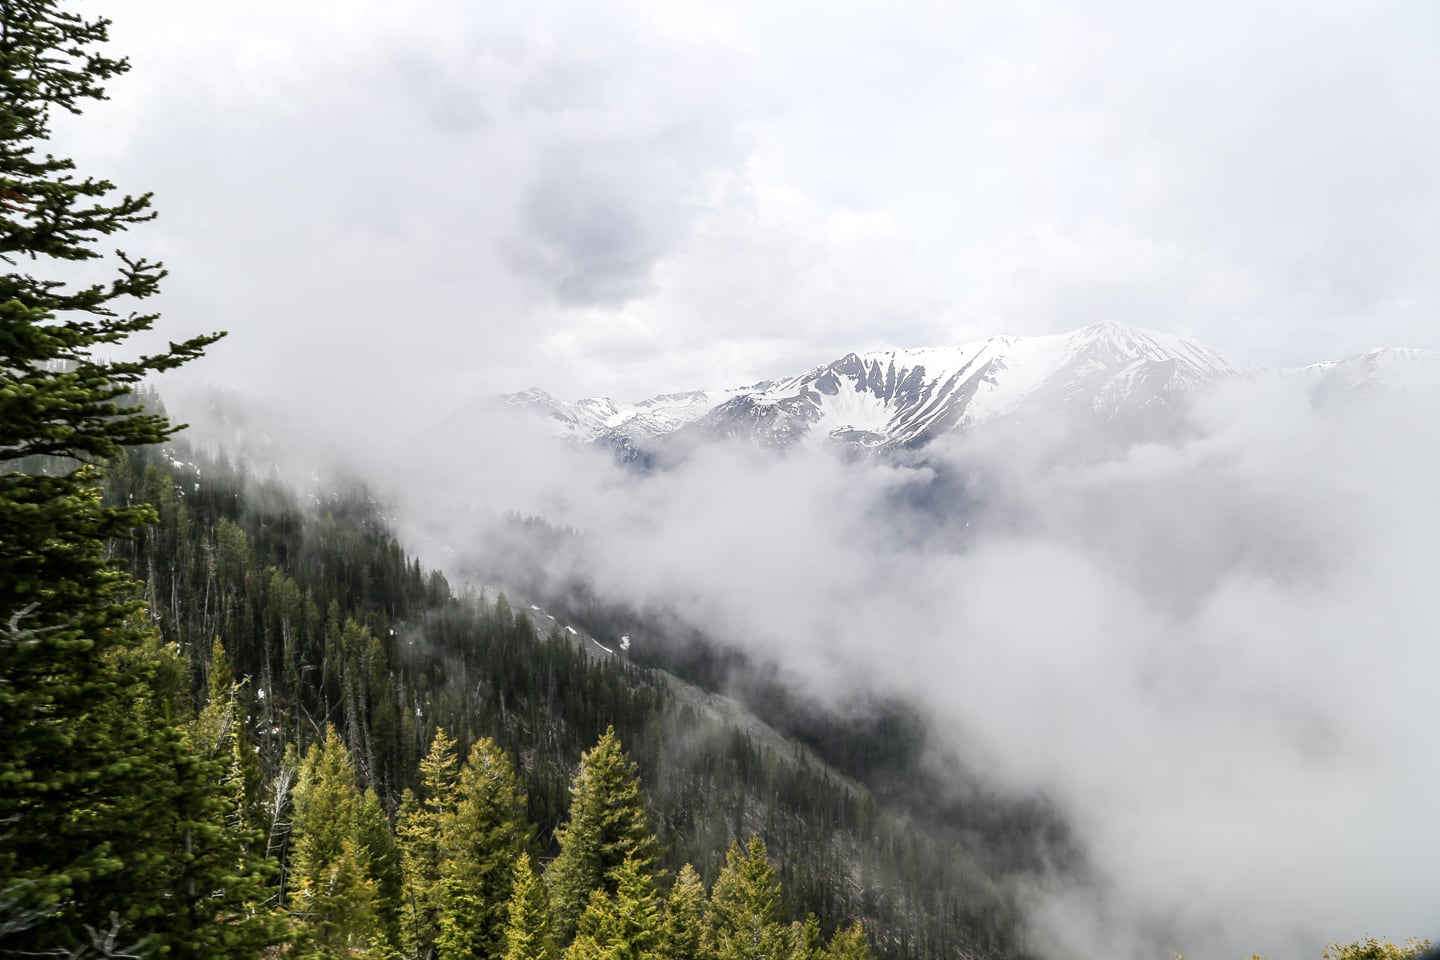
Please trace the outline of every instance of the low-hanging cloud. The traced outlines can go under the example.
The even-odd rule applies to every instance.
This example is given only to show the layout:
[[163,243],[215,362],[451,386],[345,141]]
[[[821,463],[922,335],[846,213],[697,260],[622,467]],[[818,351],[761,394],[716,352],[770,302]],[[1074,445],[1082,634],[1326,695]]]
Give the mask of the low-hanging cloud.
[[168,260],[164,338],[222,326],[234,332],[196,370],[261,398],[236,437],[308,480],[340,460],[388,488],[412,544],[436,563],[481,547],[489,516],[509,509],[584,529],[594,563],[578,573],[615,601],[663,605],[837,699],[864,680],[923,703],[947,742],[1000,784],[1054,795],[1085,837],[1102,882],[1037,884],[1031,917],[1053,956],[1148,955],[1171,945],[1197,956],[1315,955],[1323,938],[1430,932],[1424,878],[1440,839],[1424,804],[1437,788],[1424,714],[1438,662],[1432,647],[1440,406],[1433,392],[1346,398],[1317,410],[1298,381],[1232,383],[1192,411],[1188,439],[1073,459],[1063,426],[969,435],[915,465],[853,464],[806,450],[776,460],[741,447],[703,448],[677,467],[642,480],[576,448],[537,441],[534,426],[481,413],[427,434],[416,426],[473,396],[536,385],[571,396],[598,390],[630,395],[786,373],[864,346],[938,344],[1006,332],[1061,330],[1103,316],[1197,333],[1221,347],[1286,363],[1385,343],[1435,342],[1439,129],[1423,92],[1435,89],[1434,11],[1400,3],[1222,3],[1159,15],[1154,4],[1109,0],[1079,13],[1063,4],[836,5],[822,18],[799,6],[735,2],[692,17],[661,3],[473,7],[455,3],[207,5],[116,2],[116,46],[137,62],[109,105],[59,130],[83,163],[133,191],[155,188],[162,217],[134,250]]
[[[717,638],[777,663],[782,675],[836,704],[866,689],[902,694],[924,707],[942,744],[1001,787],[1051,796],[1077,829],[1095,872],[1086,879],[1040,878],[1028,894],[1035,941],[1051,957],[1152,956],[1167,948],[1198,956],[1316,956],[1327,938],[1435,933],[1429,876],[1440,833],[1429,807],[1440,786],[1427,716],[1440,657],[1433,645],[1434,530],[1439,529],[1440,393],[1424,387],[1315,406],[1302,378],[1259,378],[1231,383],[1196,403],[1185,441],[1133,445],[1099,458],[1056,457],[1039,426],[976,433],[930,449],[924,466],[849,462],[816,450],[775,457],[744,446],[702,447],[676,467],[641,478],[579,448],[536,442],[533,424],[506,418],[450,424],[443,470],[409,459],[400,513],[462,553],[481,550],[487,518],[501,509],[532,513],[585,531],[589,568],[562,570],[612,601],[672,610]],[[924,491],[959,476],[964,488],[936,500]]]

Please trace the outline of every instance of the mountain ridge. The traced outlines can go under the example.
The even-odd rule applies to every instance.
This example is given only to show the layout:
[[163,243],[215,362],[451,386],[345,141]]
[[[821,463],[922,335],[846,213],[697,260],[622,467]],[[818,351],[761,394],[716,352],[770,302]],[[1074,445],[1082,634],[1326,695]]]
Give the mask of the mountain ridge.
[[[1267,372],[1261,367],[1243,367],[1198,340],[1106,320],[1067,333],[1037,336],[996,336],[952,346],[853,352],[799,374],[726,389],[670,392],[631,404],[600,396],[567,402],[535,388],[486,400],[512,412],[549,419],[554,436],[612,447],[622,459],[633,459],[644,448],[682,438],[698,440],[743,439],[781,450],[796,444],[830,444],[862,449],[916,449],[949,433],[1037,411],[1098,422],[1153,426],[1172,422],[1174,412],[1196,392],[1231,378]],[[1277,371],[1307,377],[1317,391],[1371,390],[1436,363],[1440,353],[1416,349],[1377,348],[1346,358]]]

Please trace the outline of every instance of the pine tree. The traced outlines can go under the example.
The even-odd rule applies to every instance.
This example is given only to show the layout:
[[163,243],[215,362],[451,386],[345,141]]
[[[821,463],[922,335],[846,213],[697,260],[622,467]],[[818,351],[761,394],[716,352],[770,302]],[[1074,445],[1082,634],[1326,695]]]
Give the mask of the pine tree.
[[628,858],[611,873],[616,893],[608,896],[601,887],[592,890],[585,908],[578,919],[575,939],[564,954],[566,960],[649,960],[662,941],[662,923],[652,879],[632,858]]
[[458,799],[453,812],[442,818],[442,852],[438,880],[439,902],[437,949],[440,960],[460,960],[498,955],[502,950],[515,862],[527,845],[531,833],[525,822],[525,796],[518,783],[513,766],[495,742],[486,737],[474,744],[455,785]]
[[383,955],[383,940],[375,882],[368,877],[361,857],[352,838],[345,838],[337,854],[302,891],[304,934],[299,955],[304,960],[347,960],[360,956]]
[[307,955],[319,958],[346,957],[381,947],[385,944],[378,886],[370,875],[367,849],[361,846],[359,825],[362,799],[356,786],[356,772],[350,753],[334,727],[330,727],[324,742],[312,745],[305,758],[294,793],[293,850],[290,875],[296,891],[290,899],[292,913],[306,926],[313,941]]
[[812,913],[803,921],[793,921],[788,932],[788,960],[827,960],[818,919]]
[[871,960],[872,956],[863,923],[857,920],[851,926],[836,931],[826,949],[827,960]]
[[558,954],[551,926],[548,900],[544,886],[533,868],[528,854],[522,854],[515,862],[511,897],[508,906],[504,960],[556,960]]
[[608,895],[616,892],[612,872],[629,858],[640,872],[653,877],[659,850],[644,808],[636,766],[625,754],[611,726],[592,749],[584,754],[572,787],[570,814],[567,824],[555,832],[561,851],[546,873],[546,883],[550,893],[552,917],[558,942],[566,943],[574,933],[575,923],[592,890],[600,886]]
[[399,943],[399,909],[402,895],[403,879],[400,852],[379,797],[374,789],[367,789],[362,796],[356,812],[355,838],[360,859],[364,865],[366,874],[375,884],[376,909],[386,940],[394,945]]
[[195,736],[202,749],[225,765],[224,783],[230,799],[229,820],[238,830],[245,831],[261,827],[264,818],[261,802],[261,775],[259,762],[250,733],[250,718],[242,699],[242,684],[236,683],[223,642],[217,635],[212,644],[207,703],[202,707],[195,726]]
[[439,886],[443,848],[444,820],[454,812],[459,772],[455,741],[448,736],[443,728],[437,728],[427,756],[419,762],[422,798],[407,789],[397,816],[397,835],[401,851],[403,881],[399,913],[400,943],[404,955],[419,960],[435,956],[435,942],[438,935],[441,894]]
[[703,956],[702,941],[705,924],[706,893],[699,875],[690,864],[685,864],[677,873],[674,883],[665,904],[660,953],[667,960],[700,960]]
[[[139,798],[151,815],[151,840],[168,837],[168,850],[156,844],[151,848],[162,851],[174,876],[171,893],[157,906],[163,919],[152,942],[156,952],[177,960],[256,957],[263,948],[282,939],[286,932],[284,921],[263,905],[269,898],[268,882],[274,872],[273,865],[253,854],[263,837],[249,822],[246,808],[251,775],[258,776],[233,684],[227,692],[229,709],[241,717],[224,742],[215,743],[199,721],[185,731],[166,721],[173,708],[156,697],[142,706],[145,727],[156,744],[156,754],[166,758],[170,778],[152,782]],[[174,661],[175,673],[180,674],[178,656],[161,653]]]
[[340,859],[345,842],[354,840],[356,816],[360,798],[356,785],[356,774],[350,754],[334,726],[327,728],[326,740],[311,745],[305,756],[294,791],[293,848],[291,859],[291,880],[297,890],[313,889],[319,886],[333,864]]
[[733,842],[726,855],[726,862],[712,890],[706,936],[706,949],[717,960],[778,960],[788,954],[787,932],[780,922],[780,884],[767,857],[765,846],[758,836],[752,836],[746,849]]
[[134,445],[160,443],[179,429],[163,416],[145,413],[129,392],[144,376],[193,360],[220,335],[192,338],[153,355],[122,360],[115,352],[130,336],[152,328],[157,316],[133,311],[137,302],[157,293],[162,266],[119,254],[112,280],[77,286],[58,279],[71,263],[101,259],[96,242],[152,217],[149,194],[114,199],[109,181],[76,175],[73,161],[45,152],[53,112],[81,113],[128,64],[101,52],[109,22],[69,13],[57,0],[0,2],[0,259],[10,268],[0,275],[0,677],[0,917],[4,950],[45,952],[89,946],[93,930],[112,930],[122,943],[157,943],[175,932],[177,920],[148,900],[175,889],[176,865],[156,852],[160,840],[137,823],[153,823],[152,816],[124,817],[154,784],[170,784],[208,810],[206,771],[175,767],[169,745],[182,736],[182,717],[144,714],[145,685],[161,664],[138,659],[129,673],[117,669],[115,652],[140,649],[150,629],[140,615],[139,588],[107,565],[105,543],[155,519],[148,506],[102,506],[98,463]]

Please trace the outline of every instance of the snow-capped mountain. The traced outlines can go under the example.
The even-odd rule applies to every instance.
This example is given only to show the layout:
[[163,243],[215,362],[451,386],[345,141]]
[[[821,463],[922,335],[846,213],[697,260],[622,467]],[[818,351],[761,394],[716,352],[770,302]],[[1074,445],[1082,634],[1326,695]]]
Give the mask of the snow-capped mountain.
[[[870,450],[917,449],[944,435],[992,422],[1023,421],[1034,415],[1065,418],[1071,424],[1114,426],[1121,437],[1159,437],[1179,423],[1184,403],[1198,391],[1232,377],[1260,373],[1258,368],[1241,368],[1200,342],[1160,332],[1105,321],[1064,334],[1032,337],[1000,336],[955,346],[852,354],[792,377],[725,390],[665,394],[633,404],[599,397],[566,403],[536,389],[501,397],[510,409],[547,418],[555,435],[610,447],[624,460],[677,441],[739,438],[779,449],[799,444],[831,444]],[[1304,377],[1316,403],[1440,377],[1440,352],[1391,348],[1277,373]]]
[[637,403],[624,403],[608,398],[587,398],[572,403],[559,400],[538,388],[502,396],[502,400],[511,407],[547,418],[552,422],[552,429],[558,436],[585,441],[599,440],[612,433],[638,441],[662,436],[699,419],[719,405],[748,391],[764,389],[769,384],[759,384],[752,387],[720,391],[695,391],[660,395]]
[[1382,389],[1405,388],[1419,381],[1433,381],[1440,372],[1440,352],[1410,348],[1376,348],[1340,360],[1321,362],[1303,368],[1298,372],[1312,383],[1312,396],[1322,402],[1356,393],[1370,393]]
[[708,438],[749,438],[768,446],[829,442],[867,448],[917,448],[944,434],[1004,416],[1040,410],[1115,420],[1166,406],[1179,395],[1237,372],[1223,356],[1196,342],[1161,333],[1104,322],[1062,335],[1027,337],[1001,336],[951,347],[851,354],[793,377],[727,390],[662,395],[633,405],[598,397],[567,404],[535,389],[503,397],[509,406],[549,418],[558,435],[615,446],[628,452],[671,434]]
[[711,435],[730,436],[751,433],[782,446],[795,442],[831,440],[866,447],[919,447],[950,431],[1033,410],[1064,414],[1079,413],[1106,421],[1137,414],[1183,392],[1235,373],[1227,359],[1198,343],[1151,331],[1102,322],[1068,334],[1034,337],[995,337],[954,347],[853,354],[760,391],[746,392],[720,405],[694,424]]

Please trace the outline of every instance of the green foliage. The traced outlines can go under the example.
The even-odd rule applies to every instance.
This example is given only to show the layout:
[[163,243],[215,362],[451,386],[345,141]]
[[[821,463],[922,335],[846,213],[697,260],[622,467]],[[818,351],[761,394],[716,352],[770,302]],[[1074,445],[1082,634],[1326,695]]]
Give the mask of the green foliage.
[[550,922],[548,897],[540,878],[533,868],[528,854],[521,854],[514,866],[512,893],[507,910],[504,960],[556,960],[558,953]]
[[767,857],[764,843],[756,836],[752,836],[746,848],[734,842],[726,853],[726,864],[712,889],[705,943],[708,951],[716,960],[772,960],[788,954],[788,934],[780,922],[780,902],[781,886]]
[[384,954],[376,884],[368,877],[355,841],[346,838],[334,859],[323,865],[316,876],[298,894],[299,918],[304,924],[304,935],[299,955],[307,960],[330,960]]
[[1334,942],[1328,944],[1322,955],[1325,960],[1409,960],[1422,954],[1430,947],[1430,941],[1411,938],[1399,944],[1380,938],[1368,937],[1349,944]]
[[357,790],[355,769],[348,749],[334,727],[329,727],[324,741],[312,745],[305,757],[294,792],[294,817],[293,821],[294,851],[291,861],[291,879],[298,893],[303,896],[319,887],[333,865],[340,859],[345,843],[354,841],[356,816],[360,798]]
[[443,853],[438,868],[439,931],[436,941],[440,960],[465,960],[472,957],[498,955],[502,950],[515,861],[524,852],[531,832],[525,821],[525,800],[510,762],[494,741],[487,738],[475,742],[457,780],[455,808],[441,821]]
[[818,919],[812,914],[802,921],[797,920],[792,922],[787,933],[788,953],[788,960],[826,960],[820,925]]
[[319,958],[344,957],[380,949],[385,941],[380,887],[372,873],[372,856],[376,852],[362,838],[375,835],[374,823],[367,828],[362,815],[367,808],[356,786],[356,773],[350,752],[332,726],[323,742],[312,745],[305,757],[294,792],[294,844],[290,876],[295,889],[289,901],[293,915],[308,928],[310,955]]
[[652,879],[633,858],[628,858],[611,872],[615,893],[608,895],[600,888],[591,891],[586,907],[578,919],[575,939],[565,953],[566,960],[643,960],[650,957],[662,940],[662,923]]
[[378,913],[381,927],[387,942],[394,944],[399,942],[399,914],[403,885],[401,852],[377,793],[371,788],[364,792],[356,812],[355,839],[360,860],[365,864],[367,876],[374,881]]
[[[211,757],[224,765],[223,784],[230,801],[226,817],[233,826],[248,831],[260,829],[264,822],[261,798],[261,771],[250,729],[250,718],[243,697],[243,685],[235,682],[221,639],[216,636],[212,645],[209,679],[208,700],[201,709],[194,727],[197,744]],[[183,689],[175,695],[183,696]]]
[[872,956],[863,923],[856,920],[852,925],[836,932],[827,946],[825,953],[827,960],[871,960]]
[[102,259],[94,244],[151,217],[148,194],[115,199],[108,180],[76,176],[74,162],[46,151],[53,111],[78,113],[129,65],[102,52],[109,22],[71,13],[52,0],[0,3],[0,258],[8,267],[0,277],[0,677],[0,951],[51,955],[91,949],[98,935],[120,948],[188,956],[255,956],[280,930],[262,911],[263,873],[246,850],[254,835],[227,817],[238,810],[229,798],[238,758],[216,755],[233,737],[191,728],[182,667],[156,644],[133,582],[108,565],[107,545],[155,518],[150,506],[101,502],[99,461],[119,456],[127,447],[161,442],[178,430],[163,415],[144,411],[131,391],[142,378],[196,358],[218,335],[192,338],[153,355],[124,359],[120,350],[128,338],[151,328],[157,318],[133,308],[157,291],[163,267],[119,253],[112,279],[74,287],[56,276],[76,273],[64,263]]
[[563,943],[573,934],[577,918],[587,902],[590,891],[602,887],[607,894],[615,893],[615,870],[628,860],[647,876],[653,876],[659,850],[646,815],[636,767],[623,750],[612,726],[608,728],[594,748],[585,753],[574,781],[569,822],[555,834],[561,851],[546,873],[546,884],[550,892],[552,919],[558,939]]
[[408,791],[404,794],[397,818],[397,830],[402,852],[402,889],[400,901],[400,944],[407,957],[428,957],[434,954],[442,906],[441,869],[446,843],[446,821],[454,814],[458,776],[458,763],[455,743],[442,728],[437,728],[426,757],[419,764],[423,799]]
[[703,957],[702,944],[705,926],[706,891],[698,874],[688,862],[679,870],[665,903],[660,952],[668,960],[699,960]]

